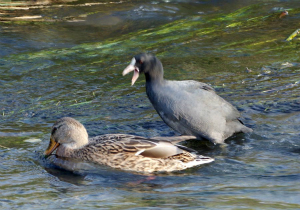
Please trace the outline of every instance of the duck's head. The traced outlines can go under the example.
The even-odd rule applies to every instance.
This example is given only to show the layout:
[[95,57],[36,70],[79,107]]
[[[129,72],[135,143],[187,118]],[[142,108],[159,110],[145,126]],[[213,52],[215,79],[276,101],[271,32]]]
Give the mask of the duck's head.
[[85,128],[81,123],[74,119],[69,117],[65,117],[56,121],[52,127],[51,133],[50,142],[48,147],[44,153],[46,157],[50,156],[58,147],[63,147],[67,149],[71,149],[72,150],[80,148],[88,143],[88,134]]
[[162,78],[163,74],[163,70],[161,62],[155,56],[151,54],[142,53],[133,57],[130,64],[124,69],[122,74],[123,76],[131,72],[131,71],[135,71],[134,72],[132,79],[132,86],[138,78],[140,73],[144,73],[146,76],[153,77],[153,78],[158,76]]

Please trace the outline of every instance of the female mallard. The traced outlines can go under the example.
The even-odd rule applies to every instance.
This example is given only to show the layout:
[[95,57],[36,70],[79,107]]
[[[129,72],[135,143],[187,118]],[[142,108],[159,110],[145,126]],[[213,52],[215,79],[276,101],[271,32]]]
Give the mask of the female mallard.
[[[213,158],[201,156],[190,153],[192,150],[180,145],[174,145],[174,141],[178,142],[194,138],[191,136],[165,137],[146,138],[138,136],[123,134],[110,134],[98,136],[89,139],[88,134],[85,128],[81,123],[74,119],[69,117],[65,117],[58,120],[52,127],[50,142],[48,147],[45,152],[45,156],[47,157],[53,153],[56,148],[57,157],[63,157],[92,162],[109,166],[115,168],[140,172],[167,172],[181,170],[214,161]],[[171,138],[173,139],[172,143],[167,140]]]

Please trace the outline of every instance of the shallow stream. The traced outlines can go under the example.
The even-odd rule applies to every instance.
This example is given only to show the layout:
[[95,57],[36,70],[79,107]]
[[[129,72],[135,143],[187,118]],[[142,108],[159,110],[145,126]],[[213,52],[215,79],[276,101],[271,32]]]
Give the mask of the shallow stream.
[[[171,0],[139,1],[104,1],[83,0],[79,1],[37,1],[30,2],[14,1],[0,1],[0,8],[0,199],[0,209],[167,209],[300,209],[300,82],[299,37],[295,37],[290,41],[285,41],[300,25],[300,2],[296,0],[277,1],[273,0],[256,1],[228,0],[175,1]],[[180,172],[157,175],[153,180],[144,175],[121,171],[99,166],[89,166],[73,173],[59,169],[41,156],[48,144],[52,124],[59,118],[65,116],[74,117],[85,125],[90,136],[112,133],[127,133],[145,136],[170,136],[178,134],[164,124],[149,102],[145,93],[144,80],[142,75],[134,86],[130,86],[131,76],[121,76],[122,71],[129,63],[132,57],[141,52],[153,52],[164,64],[165,78],[176,80],[192,79],[212,85],[220,95],[232,103],[241,111],[245,124],[255,131],[250,135],[236,135],[226,141],[227,146],[215,146],[205,142],[187,142],[187,146],[194,148],[201,154],[215,158],[215,162]],[[279,17],[282,10],[288,10],[289,16]]]

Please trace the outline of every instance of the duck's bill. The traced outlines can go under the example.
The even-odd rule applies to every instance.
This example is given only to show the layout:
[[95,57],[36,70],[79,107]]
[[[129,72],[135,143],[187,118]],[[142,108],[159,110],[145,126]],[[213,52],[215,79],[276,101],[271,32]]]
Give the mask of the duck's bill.
[[139,76],[139,70],[135,65],[136,61],[135,58],[133,58],[130,64],[124,69],[122,74],[123,76],[133,71],[134,71],[134,73],[132,79],[131,85],[135,85],[134,84],[138,78]]
[[53,138],[50,138],[49,146],[48,147],[45,151],[44,153],[45,157],[45,158],[49,157],[60,144],[59,143],[54,141]]

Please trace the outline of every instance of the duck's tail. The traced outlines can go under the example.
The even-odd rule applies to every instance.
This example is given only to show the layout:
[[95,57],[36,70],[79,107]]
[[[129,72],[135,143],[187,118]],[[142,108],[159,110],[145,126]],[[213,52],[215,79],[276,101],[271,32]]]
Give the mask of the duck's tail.
[[187,168],[188,168],[200,165],[209,163],[214,161],[214,158],[209,157],[200,155],[197,155],[195,159],[196,160],[191,161],[187,163],[186,164]]

